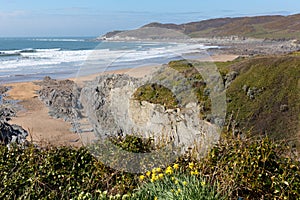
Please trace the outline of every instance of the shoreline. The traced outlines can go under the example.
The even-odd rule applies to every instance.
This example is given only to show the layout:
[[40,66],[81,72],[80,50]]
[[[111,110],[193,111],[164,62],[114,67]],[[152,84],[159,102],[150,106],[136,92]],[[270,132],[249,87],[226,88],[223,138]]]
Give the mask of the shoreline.
[[[37,92],[40,88],[40,86],[34,83],[41,81],[28,81],[26,82],[19,82],[2,84],[12,88],[7,93],[6,99],[17,100],[19,105],[21,105],[24,109],[18,111],[15,118],[14,116],[9,122],[11,124],[16,124],[21,126],[29,132],[28,141],[31,141],[40,145],[65,146],[73,146],[78,147],[82,146],[81,136],[71,131],[71,126],[70,122],[65,121],[62,119],[55,119],[48,115],[49,109],[39,98]],[[98,73],[87,76],[68,78],[80,86],[83,86],[85,81],[90,81],[100,75],[113,73],[114,74],[127,74],[134,77],[142,77],[152,72],[158,65],[156,66],[147,66],[132,68],[115,70]],[[200,59],[201,61],[224,62],[236,59],[239,55],[233,55],[226,54],[222,55],[217,55],[210,57],[207,59]]]

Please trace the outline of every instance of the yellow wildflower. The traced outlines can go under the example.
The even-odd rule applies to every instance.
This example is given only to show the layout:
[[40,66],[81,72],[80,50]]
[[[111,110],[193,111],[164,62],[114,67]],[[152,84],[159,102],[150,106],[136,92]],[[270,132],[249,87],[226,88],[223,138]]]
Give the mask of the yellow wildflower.
[[162,173],[158,174],[159,179],[160,178],[163,178],[164,174]]
[[185,181],[183,181],[183,185],[186,186],[188,183]]
[[171,177],[171,180],[174,181],[175,179],[175,177]]
[[199,175],[199,174],[198,170],[194,170],[196,171],[191,171],[191,175]]
[[202,181],[201,184],[203,186],[207,185],[206,184],[205,181]]
[[157,174],[152,174],[151,178],[154,179],[155,179],[156,175]]
[[153,182],[157,180],[158,180],[158,176],[157,176],[154,174],[152,174],[151,182]]
[[161,168],[156,168],[156,172],[159,172],[157,173],[161,172]]
[[179,164],[174,164],[173,167],[175,170],[179,169]]
[[151,172],[149,171],[147,171],[146,174],[149,178],[151,174]]
[[194,163],[192,162],[190,163],[189,164],[189,168],[193,170],[194,168]]
[[167,169],[165,171],[166,174],[172,174],[173,172],[172,167],[168,166],[170,167],[167,167]]
[[157,196],[156,198],[155,196],[154,200],[158,200]]
[[178,180],[175,180],[175,184],[178,184]]
[[142,182],[145,178],[145,177],[146,176],[142,175],[139,177]]

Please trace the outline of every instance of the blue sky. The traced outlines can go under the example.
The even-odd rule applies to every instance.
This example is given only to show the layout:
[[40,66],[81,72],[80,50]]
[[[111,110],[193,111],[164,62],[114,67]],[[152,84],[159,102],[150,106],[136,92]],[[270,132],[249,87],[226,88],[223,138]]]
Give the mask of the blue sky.
[[176,23],[182,23],[212,18],[223,17],[248,16],[270,14],[279,14],[284,15],[300,13],[300,0],[254,0],[250,1],[234,0],[150,0],[87,0],[0,0],[0,37],[17,36],[96,36],[112,30],[118,30],[138,28],[143,25],[151,22]]

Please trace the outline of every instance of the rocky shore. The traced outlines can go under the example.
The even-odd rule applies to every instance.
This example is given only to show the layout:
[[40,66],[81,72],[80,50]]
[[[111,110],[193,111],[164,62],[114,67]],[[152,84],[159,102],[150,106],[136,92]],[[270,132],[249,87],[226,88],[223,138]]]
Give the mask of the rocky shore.
[[16,104],[4,99],[5,95],[7,94],[5,94],[9,89],[10,88],[4,86],[0,86],[0,100],[1,98],[0,107],[0,144],[9,145],[13,143],[20,144],[25,144],[26,142],[26,137],[28,136],[28,132],[25,130],[20,126],[13,124],[8,123],[11,119],[11,118],[16,116],[17,108]]

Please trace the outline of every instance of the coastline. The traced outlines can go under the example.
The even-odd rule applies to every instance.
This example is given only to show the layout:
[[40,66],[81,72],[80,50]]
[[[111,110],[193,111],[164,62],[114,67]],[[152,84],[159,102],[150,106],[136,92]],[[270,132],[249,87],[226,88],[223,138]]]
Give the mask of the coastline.
[[[36,92],[42,87],[34,83],[38,82],[40,81],[32,81],[28,82],[7,83],[3,85],[11,87],[11,88],[7,93],[6,99],[16,100],[20,101],[18,102],[24,109],[18,111],[16,117],[13,117],[9,123],[19,125],[29,132],[28,140],[43,146],[43,145],[58,146],[72,146],[79,147],[83,144],[79,135],[71,131],[71,126],[70,122],[67,122],[62,119],[55,119],[48,115],[49,109],[38,97]],[[78,85],[83,86],[86,81],[90,81],[100,75],[113,73],[114,74],[127,74],[134,77],[142,77],[152,72],[157,66],[145,66],[133,68],[122,69],[93,74],[86,76],[70,78],[72,80]],[[231,61],[239,57],[238,55],[222,54],[215,55],[208,58],[198,59],[202,61],[221,62]]]

